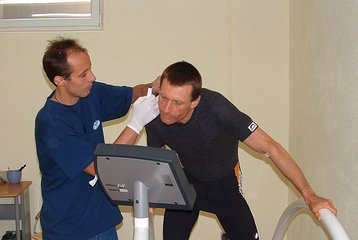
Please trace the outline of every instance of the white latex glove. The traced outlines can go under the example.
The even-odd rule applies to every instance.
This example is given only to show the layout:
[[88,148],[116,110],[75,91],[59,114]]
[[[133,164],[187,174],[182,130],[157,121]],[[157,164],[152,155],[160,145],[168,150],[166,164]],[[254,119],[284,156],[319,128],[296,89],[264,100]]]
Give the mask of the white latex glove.
[[152,120],[159,115],[158,98],[153,95],[149,95],[151,96],[144,96],[140,97],[134,102],[132,111],[132,115],[130,120],[127,126],[139,134],[143,127]]

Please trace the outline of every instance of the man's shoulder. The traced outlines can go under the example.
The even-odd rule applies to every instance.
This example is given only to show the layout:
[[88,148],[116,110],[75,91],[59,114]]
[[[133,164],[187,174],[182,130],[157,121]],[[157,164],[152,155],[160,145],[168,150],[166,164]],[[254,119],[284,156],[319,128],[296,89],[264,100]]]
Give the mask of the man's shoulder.
[[101,89],[105,89],[110,88],[110,85],[106,84],[107,83],[99,82],[95,81],[94,83],[93,81],[92,91],[93,89],[92,93],[93,92],[101,91]]
[[201,96],[205,98],[214,99],[218,97],[224,97],[224,95],[220,93],[220,92],[205,88],[202,88],[201,95]]
[[116,93],[127,94],[131,95],[133,89],[132,87],[124,86],[120,86],[108,84],[103,82],[99,82],[95,81],[96,82],[93,82],[92,90],[90,95],[106,95],[106,96],[111,93]]
[[216,91],[205,88],[203,88],[201,92],[201,101],[206,104],[211,105],[215,104],[219,100],[225,99],[225,97],[220,93]]
[[51,107],[48,101],[48,99],[42,107],[41,107],[36,116],[36,120],[37,119],[47,118],[49,116],[49,112],[52,110],[50,109]]

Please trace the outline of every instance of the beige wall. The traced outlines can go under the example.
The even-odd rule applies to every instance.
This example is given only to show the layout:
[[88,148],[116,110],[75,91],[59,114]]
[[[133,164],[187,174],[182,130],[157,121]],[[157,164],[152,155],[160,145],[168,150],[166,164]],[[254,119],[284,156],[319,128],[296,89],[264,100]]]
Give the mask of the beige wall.
[[[40,177],[34,142],[34,118],[51,91],[51,87],[44,77],[41,67],[41,58],[48,39],[52,39],[59,34],[79,38],[88,49],[92,57],[93,69],[99,81],[121,85],[132,85],[150,81],[160,74],[167,65],[179,60],[185,60],[194,64],[202,74],[204,81],[204,86],[221,92],[256,120],[261,127],[287,147],[288,143],[289,90],[288,79],[289,9],[287,0],[224,1],[220,0],[178,1],[128,1],[106,0],[104,6],[104,29],[100,31],[72,32],[0,32],[0,68],[1,72],[0,91],[0,101],[2,105],[0,149],[1,155],[0,170],[9,167],[16,168],[26,163],[23,179],[34,181],[30,190],[31,198],[31,215],[33,216],[41,206]],[[270,162],[241,148],[240,153],[244,176],[244,191],[255,216],[262,239],[271,239],[278,219],[288,202],[288,188]],[[201,239],[218,240],[221,230],[212,215],[202,214],[191,239]],[[123,239],[130,239],[132,235],[132,217],[129,208],[123,208],[125,220],[118,232]],[[123,121],[109,123],[105,130],[107,143],[113,141],[124,125]],[[156,239],[161,239],[162,211],[158,209],[158,214],[155,218]],[[143,135],[138,143],[145,145],[145,139]],[[0,235],[4,230],[4,225],[0,226]]]
[[[333,199],[338,209],[338,217],[351,239],[356,239],[358,233],[356,216],[358,212],[358,193],[356,185],[358,181],[358,164],[355,151],[358,145],[357,134],[358,104],[358,49],[357,45],[358,33],[357,23],[358,19],[358,1],[314,0],[290,0],[290,150],[299,161],[308,178],[319,193],[329,197]],[[318,229],[307,216],[297,217],[297,221],[290,230],[289,239],[325,239],[323,232]]]
[[[231,100],[243,111],[247,113],[268,133],[286,147],[288,146],[288,106],[289,102],[288,89],[288,1],[231,1],[231,21],[230,36],[231,48],[229,52],[231,63],[229,85],[229,95]],[[241,150],[240,154],[244,175],[244,191],[256,219],[260,234],[260,239],[271,239],[277,223],[280,216],[287,205],[287,185],[282,181],[282,177],[270,161],[251,152]]]

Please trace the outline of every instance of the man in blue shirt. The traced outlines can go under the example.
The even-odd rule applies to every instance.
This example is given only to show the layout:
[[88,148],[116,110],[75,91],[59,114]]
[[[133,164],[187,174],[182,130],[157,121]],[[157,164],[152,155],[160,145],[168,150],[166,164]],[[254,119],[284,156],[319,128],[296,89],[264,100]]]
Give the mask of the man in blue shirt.
[[[132,87],[122,87],[109,85],[95,81],[96,79],[91,69],[91,63],[89,53],[77,41],[72,39],[58,38],[50,42],[43,58],[43,67],[48,79],[57,87],[47,99],[45,104],[38,114],[35,121],[35,135],[37,151],[42,178],[41,184],[43,201],[41,212],[41,221],[44,239],[78,240],[83,239],[117,239],[115,226],[122,221],[122,216],[117,206],[113,205],[106,196],[99,184],[90,185],[89,183],[95,175],[93,160],[94,151],[98,143],[104,143],[103,122],[119,118],[125,116],[133,102],[133,112],[128,125],[118,137],[114,143],[119,144],[134,144],[139,133],[145,124],[149,122],[159,114],[157,100],[153,95],[145,97],[148,87],[147,83]],[[157,91],[158,81],[153,81],[153,92]]]

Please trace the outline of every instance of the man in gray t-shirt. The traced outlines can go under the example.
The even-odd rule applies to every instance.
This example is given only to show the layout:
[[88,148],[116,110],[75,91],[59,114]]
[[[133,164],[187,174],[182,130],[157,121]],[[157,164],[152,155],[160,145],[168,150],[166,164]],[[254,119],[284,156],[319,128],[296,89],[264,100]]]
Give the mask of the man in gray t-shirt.
[[298,166],[285,149],[268,135],[248,116],[240,111],[229,101],[219,93],[202,88],[202,82],[200,74],[194,66],[186,62],[177,62],[166,68],[161,77],[161,82],[159,94],[159,103],[160,115],[146,126],[148,146],[157,147],[167,146],[177,152],[189,182],[192,183],[197,193],[197,197],[192,211],[165,210],[163,232],[164,240],[177,240],[189,239],[190,233],[198,217],[200,210],[216,214],[220,223],[231,240],[238,240],[259,239],[257,229],[251,212],[244,198],[240,193],[237,179],[234,172],[234,168],[238,163],[238,142],[242,142],[255,151],[266,155],[295,186],[302,195],[316,217],[320,219],[319,208],[327,208],[336,213],[335,209],[331,201],[316,195]]

